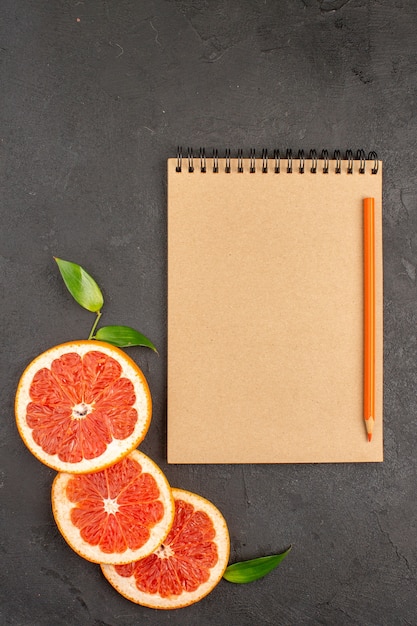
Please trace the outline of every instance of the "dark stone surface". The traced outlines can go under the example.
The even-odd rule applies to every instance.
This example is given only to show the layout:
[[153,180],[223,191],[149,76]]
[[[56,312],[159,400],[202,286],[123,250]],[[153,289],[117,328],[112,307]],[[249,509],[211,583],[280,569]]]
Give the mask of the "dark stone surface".
[[[391,626],[416,624],[417,509],[416,488],[417,297],[416,278],[417,250],[416,163],[417,16],[415,0],[213,0],[144,1],[74,0],[3,0],[0,7],[1,127],[1,296],[2,300],[0,462],[1,533],[0,624],[17,626],[113,626],[178,624],[182,626],[323,625]],[[297,466],[167,466],[165,459],[166,409],[166,157],[173,156],[177,145],[260,148],[375,149],[384,161],[385,461],[382,465]],[[16,385],[23,368],[37,354],[58,342],[87,336],[93,318],[69,299],[51,256],[55,255],[80,263],[94,275],[106,294],[103,323],[131,324],[153,339],[161,356],[136,348],[130,351],[148,377],[154,400],[154,421],[142,448],[164,468],[171,484],[199,492],[217,504],[229,522],[232,542],[232,561],[279,551],[293,543],[293,551],[281,567],[263,580],[244,587],[223,582],[200,604],[175,612],[158,612],[137,606],[120,597],[102,577],[98,567],[79,558],[62,540],[51,517],[49,490],[54,473],[34,459],[22,444],[14,425],[13,404]]]

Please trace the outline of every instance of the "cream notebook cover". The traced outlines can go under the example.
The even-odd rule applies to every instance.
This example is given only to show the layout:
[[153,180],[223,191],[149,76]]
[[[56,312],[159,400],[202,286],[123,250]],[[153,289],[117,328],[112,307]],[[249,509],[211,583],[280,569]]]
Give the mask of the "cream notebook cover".
[[[373,158],[369,160],[261,159],[242,159],[240,154],[238,159],[203,159],[179,158],[168,161],[168,463],[283,463],[372,462],[383,461],[382,385],[383,366],[382,247],[382,163]],[[376,225],[376,421],[372,441],[368,443],[363,416],[363,198],[375,197]]]

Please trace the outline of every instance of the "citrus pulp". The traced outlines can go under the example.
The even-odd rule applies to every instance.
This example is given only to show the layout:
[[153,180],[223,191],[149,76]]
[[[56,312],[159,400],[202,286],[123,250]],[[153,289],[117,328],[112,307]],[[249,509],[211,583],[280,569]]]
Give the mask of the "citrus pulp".
[[150,554],[163,542],[172,525],[175,511],[172,493],[166,478],[161,469],[148,457],[136,449],[117,463],[101,471],[88,474],[79,474],[59,473],[54,480],[52,488],[52,509],[58,527],[68,544],[80,555],[86,559],[98,563],[126,563]]
[[179,489],[172,489],[175,502],[175,516],[173,525],[166,539],[151,555],[134,562],[123,565],[101,565],[104,575],[116,590],[131,601],[151,608],[170,609],[185,607],[198,601],[208,594],[220,581],[227,566],[230,547],[229,535],[226,523],[221,513],[212,503],[196,494]]
[[25,370],[19,382],[15,402],[16,423],[22,439],[33,454],[41,461],[56,470],[77,473],[97,471],[121,459],[138,445],[146,435],[151,419],[151,396],[147,382],[140,368],[121,350],[107,343],[87,340],[61,344],[46,351],[33,360]]

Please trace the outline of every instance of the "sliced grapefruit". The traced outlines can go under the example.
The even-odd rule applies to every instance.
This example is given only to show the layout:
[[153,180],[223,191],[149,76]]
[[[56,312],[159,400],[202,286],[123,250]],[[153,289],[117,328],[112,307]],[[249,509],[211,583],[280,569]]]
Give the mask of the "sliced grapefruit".
[[59,473],[54,480],[52,488],[52,507],[55,520],[61,533],[69,545],[80,555],[86,559],[98,563],[127,563],[150,554],[164,541],[172,525],[175,511],[174,501],[169,484],[161,469],[148,457],[136,449],[117,463],[101,471],[88,474],[79,474]]
[[46,351],[33,360],[25,370],[19,382],[15,402],[16,421],[19,432],[26,445],[39,460],[56,470],[74,473],[97,471],[117,461],[136,448],[145,436],[150,424],[152,408],[149,387],[141,370],[122,350],[106,343],[86,340],[61,344]]
[[111,584],[119,593],[135,603],[152,608],[165,609],[181,608],[197,602],[209,593],[221,580],[228,563],[230,547],[229,534],[225,520],[217,508],[210,502],[196,494],[179,489],[173,489],[175,504],[175,516],[173,525],[167,537],[153,554],[134,562],[123,565],[101,565],[103,573]]

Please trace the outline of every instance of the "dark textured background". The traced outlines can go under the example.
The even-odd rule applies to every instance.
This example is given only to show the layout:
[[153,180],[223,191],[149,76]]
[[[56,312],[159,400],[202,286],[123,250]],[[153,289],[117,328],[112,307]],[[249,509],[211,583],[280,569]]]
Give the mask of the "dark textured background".
[[[416,167],[417,9],[415,0],[142,0],[37,0],[2,0],[0,8],[1,126],[1,357],[0,486],[1,512],[0,623],[15,626],[114,626],[179,624],[186,626],[331,625],[386,626],[416,625],[417,512],[416,395],[417,390],[416,277],[417,252]],[[166,403],[166,157],[174,156],[178,142],[185,146],[260,148],[375,149],[384,162],[385,461],[382,465],[296,466],[167,466],[165,461]],[[55,528],[50,509],[50,486],[54,473],[34,459],[22,444],[14,425],[13,402],[16,385],[23,368],[36,354],[62,341],[87,337],[93,318],[72,301],[60,279],[52,255],[79,262],[94,275],[106,294],[103,323],[131,324],[153,339],[161,355],[136,348],[130,351],[148,377],[154,400],[154,420],[142,449],[163,466],[172,485],[199,492],[217,504],[229,522],[232,542],[232,561],[283,550],[292,542],[293,550],[282,566],[263,580],[244,587],[223,582],[201,603],[179,611],[159,612],[134,605],[117,594],[100,575],[99,567],[84,561],[71,551]]]

